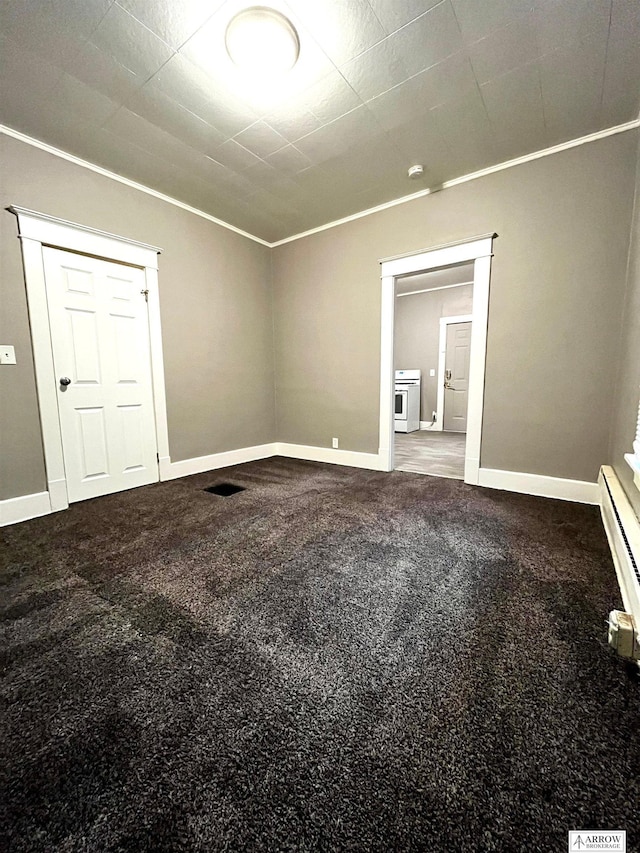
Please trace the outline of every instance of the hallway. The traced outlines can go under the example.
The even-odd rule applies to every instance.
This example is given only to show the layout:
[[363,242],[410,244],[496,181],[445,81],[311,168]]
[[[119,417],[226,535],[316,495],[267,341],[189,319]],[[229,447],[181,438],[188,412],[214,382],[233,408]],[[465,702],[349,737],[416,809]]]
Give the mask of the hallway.
[[432,475],[463,480],[466,433],[422,430],[409,433],[395,433],[395,470]]

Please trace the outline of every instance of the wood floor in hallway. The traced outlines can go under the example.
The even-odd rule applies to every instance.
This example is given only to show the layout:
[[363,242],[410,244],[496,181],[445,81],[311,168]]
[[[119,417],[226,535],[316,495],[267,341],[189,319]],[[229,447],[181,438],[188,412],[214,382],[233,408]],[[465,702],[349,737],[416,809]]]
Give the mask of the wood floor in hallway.
[[463,480],[466,434],[457,432],[437,432],[426,430],[421,430],[410,433],[395,433],[395,470],[427,474]]

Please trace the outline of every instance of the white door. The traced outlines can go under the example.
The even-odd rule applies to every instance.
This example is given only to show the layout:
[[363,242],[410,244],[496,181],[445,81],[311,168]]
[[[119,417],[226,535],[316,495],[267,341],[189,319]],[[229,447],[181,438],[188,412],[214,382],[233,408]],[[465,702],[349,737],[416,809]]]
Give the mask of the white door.
[[56,249],[44,248],[43,252],[55,371],[58,384],[58,404],[69,502],[73,502],[156,482],[159,478],[152,387],[148,321],[144,272],[140,269]]
[[443,423],[445,431],[467,432],[467,418],[469,375],[471,328],[471,322],[447,324],[447,329],[445,365],[444,415]]

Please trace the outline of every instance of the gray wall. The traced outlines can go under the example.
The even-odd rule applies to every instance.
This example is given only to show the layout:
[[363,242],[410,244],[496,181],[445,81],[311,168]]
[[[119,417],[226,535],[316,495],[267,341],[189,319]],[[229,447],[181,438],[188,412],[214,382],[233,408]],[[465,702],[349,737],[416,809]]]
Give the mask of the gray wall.
[[639,519],[640,517],[640,493],[634,483],[632,470],[624,460],[624,454],[631,452],[633,439],[635,432],[640,392],[640,147],[639,145],[636,175],[635,204],[628,264],[626,297],[624,307],[621,337],[620,364],[617,380],[612,432],[609,458],[629,497]]
[[[395,369],[421,369],[421,409],[420,420],[431,421],[433,412],[437,407],[437,378],[440,317],[468,314],[472,313],[473,285],[468,285],[419,294],[397,297],[395,303],[394,358]],[[434,369],[437,374],[433,377],[429,377],[430,369]]]
[[[276,440],[327,447],[337,435],[341,448],[376,453],[378,448],[380,329],[380,258],[497,230],[492,271],[482,455],[482,466],[594,481],[599,464],[613,458],[628,486],[630,477],[621,459],[637,399],[638,331],[638,222],[629,277],[628,308],[623,344],[628,352],[616,396],[617,424],[609,456],[610,416],[614,408],[614,374],[618,358],[636,169],[637,131],[631,131],[495,174],[270,250],[155,198],[6,137],[0,137],[3,165],[2,208],[13,203],[164,247],[159,267],[171,458],[178,460]],[[0,499],[42,491],[45,480],[21,260],[15,218],[0,209],[0,342],[16,346],[18,366],[0,368]],[[273,307],[269,286],[273,266]]]
[[162,247],[158,266],[167,398],[170,453],[173,461],[273,441],[275,437],[272,312],[269,249],[193,214],[8,137],[0,136],[3,180],[0,196],[0,343],[16,345],[17,367],[0,367],[0,499],[38,492],[46,487],[21,257],[15,217],[4,209],[12,203]]
[[610,413],[613,405],[612,368],[616,365],[635,177],[637,134],[634,130],[502,171],[276,248],[273,259],[277,410],[279,440],[330,447],[332,435],[340,438],[340,448],[375,453],[378,449],[380,335],[380,268],[377,259],[496,231],[492,269],[481,463],[484,467],[595,481],[599,465],[608,459]]

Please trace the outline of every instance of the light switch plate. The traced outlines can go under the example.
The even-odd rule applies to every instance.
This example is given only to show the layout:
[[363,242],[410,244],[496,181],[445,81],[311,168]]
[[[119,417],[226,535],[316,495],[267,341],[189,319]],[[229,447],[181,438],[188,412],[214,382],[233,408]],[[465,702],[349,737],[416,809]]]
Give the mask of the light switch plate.
[[0,365],[15,365],[16,363],[15,350],[14,346],[8,345],[0,345]]
[[435,369],[430,369],[430,377],[435,377]]

